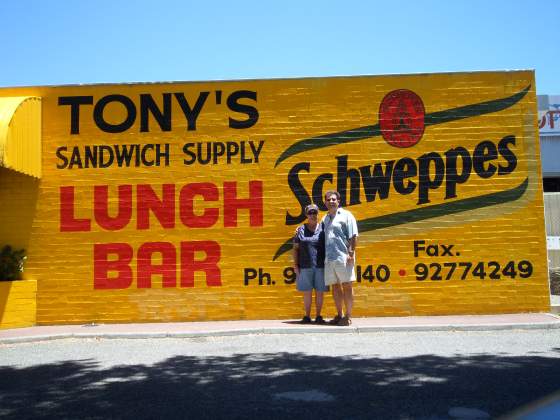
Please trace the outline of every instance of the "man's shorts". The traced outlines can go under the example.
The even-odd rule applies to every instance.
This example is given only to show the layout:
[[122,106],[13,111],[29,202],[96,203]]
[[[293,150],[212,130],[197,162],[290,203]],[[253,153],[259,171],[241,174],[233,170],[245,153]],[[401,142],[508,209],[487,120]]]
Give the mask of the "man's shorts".
[[330,261],[326,260],[325,263],[325,283],[327,286],[335,284],[351,282],[356,280],[355,272],[354,267],[354,263],[346,264],[339,261]]
[[305,268],[300,270],[299,274],[297,277],[296,283],[298,291],[310,291],[314,289],[322,292],[328,291],[328,287],[325,285],[324,276],[324,268]]

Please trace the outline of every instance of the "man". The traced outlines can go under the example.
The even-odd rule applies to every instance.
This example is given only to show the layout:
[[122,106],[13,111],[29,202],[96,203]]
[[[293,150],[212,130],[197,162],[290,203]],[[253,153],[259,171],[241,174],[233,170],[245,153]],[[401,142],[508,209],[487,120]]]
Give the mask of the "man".
[[[355,272],[355,254],[358,232],[356,220],[350,212],[340,207],[340,194],[336,191],[330,190],[325,193],[325,201],[328,211],[323,220],[326,250],[324,272],[326,285],[332,285],[332,292],[337,311],[337,315],[329,322],[331,325],[348,326],[352,323],[353,292],[352,283],[356,279]],[[344,317],[342,310],[344,304],[345,310]]]

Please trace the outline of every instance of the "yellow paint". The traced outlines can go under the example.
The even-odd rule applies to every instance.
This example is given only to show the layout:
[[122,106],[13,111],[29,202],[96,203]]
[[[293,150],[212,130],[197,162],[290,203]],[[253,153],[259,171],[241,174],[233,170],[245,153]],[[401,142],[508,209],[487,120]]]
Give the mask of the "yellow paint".
[[[471,154],[485,140],[497,145],[504,137],[515,136],[515,145],[509,145],[516,158],[516,168],[505,175],[483,178],[472,172],[467,182],[457,185],[457,197],[446,197],[445,185],[428,191],[429,203],[419,203],[418,186],[412,194],[399,194],[391,184],[388,198],[367,202],[361,185],[360,204],[346,206],[359,221],[502,192],[527,184],[525,192],[517,200],[361,232],[357,256],[359,265],[386,266],[391,270],[390,280],[356,283],[354,316],[391,316],[549,311],[549,301],[534,76],[532,71],[517,71],[244,81],[19,88],[0,90],[0,96],[41,96],[43,115],[42,147],[43,163],[36,210],[33,216],[26,274],[38,280],[37,323],[42,324],[70,323],[292,318],[301,316],[302,300],[292,284],[284,284],[283,270],[291,266],[290,252],[272,260],[279,247],[294,233],[295,224],[286,224],[286,214],[299,215],[300,205],[287,183],[289,171],[306,161],[310,168],[299,171],[300,182],[309,193],[320,174],[335,174],[334,186],[326,181],[323,191],[336,186],[337,159],[346,156],[349,170],[409,158],[416,163],[423,154],[436,153],[443,157],[450,150],[461,146]],[[380,103],[391,90],[408,89],[420,96],[427,115],[511,96],[531,86],[521,101],[500,111],[427,126],[419,143],[409,148],[395,148],[379,136],[299,153],[275,165],[281,153],[300,140],[378,124]],[[169,144],[169,166],[110,167],[64,168],[60,153],[69,159],[74,146],[83,154],[86,146]],[[111,243],[126,244],[134,250],[130,265],[134,278],[130,287],[122,289],[94,289],[94,248]],[[205,274],[197,271],[193,287],[180,287],[181,241],[215,241],[220,249],[221,286],[207,286]],[[184,165],[184,144],[215,142],[264,142],[258,163],[240,163],[238,155],[228,163]],[[152,275],[150,288],[138,288],[137,275],[138,249],[152,242],[166,242],[176,253],[176,287],[163,287],[161,274]],[[246,198],[250,181],[263,183],[263,225],[251,226],[248,210],[239,210],[237,227],[225,227],[223,202],[228,183],[236,182],[238,197]],[[137,187],[148,183],[162,201],[164,184],[173,184],[175,219],[172,227],[163,227],[151,213],[149,229],[139,228]],[[200,215],[208,208],[218,208],[217,223],[205,228],[184,226],[180,213],[181,189],[192,183],[213,184],[218,192],[217,201],[203,201],[199,194],[194,201],[195,214]],[[94,221],[94,186],[108,186],[110,217],[118,212],[118,186],[131,186],[132,196],[130,223],[113,231],[105,229]],[[94,109],[111,94],[126,97],[137,111],[131,127],[121,133],[102,132],[93,119]],[[485,263],[486,279],[468,275],[464,281],[457,270],[450,280],[417,280],[413,269],[419,264],[449,264],[465,262]],[[161,110],[168,93],[172,115],[169,131],[163,131],[151,114],[147,131],[141,131],[141,95],[148,94]],[[256,91],[257,100],[241,99],[238,103],[258,109],[258,122],[248,129],[229,128],[230,118],[243,122],[248,115],[230,110],[226,99],[235,91]],[[61,187],[74,190],[74,219],[91,220],[90,231],[61,231]],[[502,270],[511,260],[517,265],[524,260],[531,262],[534,273],[528,278],[489,280],[490,262],[498,262]],[[201,92],[209,92],[194,129],[190,130],[175,94],[183,93],[192,110]],[[59,97],[92,97],[92,104],[80,105],[79,134],[71,134],[71,106],[59,104]],[[414,240],[454,246],[452,256],[413,255]],[[128,119],[125,104],[113,102],[104,106],[102,114],[106,124],[117,126]],[[259,285],[254,279],[244,286],[244,269],[259,268],[270,274],[275,285]],[[330,297],[326,298],[325,316],[334,312]],[[493,164],[507,166],[506,158],[499,154]],[[0,217],[13,216],[13,210],[0,209]],[[161,264],[161,255],[155,254],[151,263]],[[201,260],[206,254],[197,251],[195,258]]]
[[32,226],[36,213],[36,209],[39,186],[39,179],[15,171],[0,167],[0,215],[1,219],[0,228],[0,247],[9,244],[15,249],[27,249],[31,238]]
[[37,283],[35,280],[20,280],[18,281],[0,281],[0,329],[27,327],[35,325],[36,321],[36,305]]
[[41,177],[41,99],[37,97],[6,97],[0,98],[0,166],[8,168],[39,178]]

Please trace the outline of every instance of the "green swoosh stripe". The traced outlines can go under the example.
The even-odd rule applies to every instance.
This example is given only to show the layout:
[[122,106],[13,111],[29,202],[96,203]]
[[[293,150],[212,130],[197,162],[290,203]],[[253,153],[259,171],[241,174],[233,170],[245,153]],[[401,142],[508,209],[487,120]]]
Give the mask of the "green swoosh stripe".
[[[423,220],[453,214],[504,203],[514,201],[520,198],[525,192],[528,186],[528,177],[519,185],[511,189],[470,198],[415,209],[372,218],[365,219],[357,222],[359,232],[366,232]],[[273,258],[274,261],[283,254],[289,251],[292,247],[292,239],[289,239],[279,247]]]
[[[283,161],[292,156],[303,152],[364,139],[379,136],[381,133],[379,124],[375,124],[349,130],[301,140],[288,147],[278,158],[275,164],[275,168]],[[531,84],[524,89],[509,97],[474,104],[431,113],[425,115],[425,126],[439,124],[457,120],[501,111],[512,106],[521,100],[527,93],[531,89]]]

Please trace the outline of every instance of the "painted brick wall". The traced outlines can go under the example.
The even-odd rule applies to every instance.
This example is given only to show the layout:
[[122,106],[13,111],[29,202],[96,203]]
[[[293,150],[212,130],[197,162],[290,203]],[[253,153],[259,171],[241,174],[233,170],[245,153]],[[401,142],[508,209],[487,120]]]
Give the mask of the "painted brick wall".
[[34,219],[39,186],[39,182],[36,178],[19,173],[12,170],[0,167],[0,215],[1,219],[0,228],[0,247],[10,244],[15,249],[27,248],[29,244],[31,233],[32,223]]
[[[357,260],[361,275],[355,289],[355,316],[504,313],[549,310],[549,299],[533,72],[519,71],[191,83],[77,86],[0,90],[0,96],[35,95],[43,97],[43,173],[32,223],[27,274],[38,280],[38,324],[103,322],[294,318],[301,315],[302,303],[293,283],[289,244],[304,205],[312,200],[323,207],[321,196],[327,189],[342,189],[345,207],[355,215],[360,227]],[[125,144],[132,153],[129,167],[106,161],[109,151],[122,152]],[[207,147],[218,153],[205,163]],[[236,199],[252,199],[238,204],[245,207],[235,211]],[[330,297],[324,313],[334,313]],[[162,154],[157,166],[156,144]],[[204,153],[195,159],[198,144]]]
[[27,327],[35,325],[36,321],[36,305],[37,282],[34,280],[20,280],[18,281],[0,281],[0,329]]

